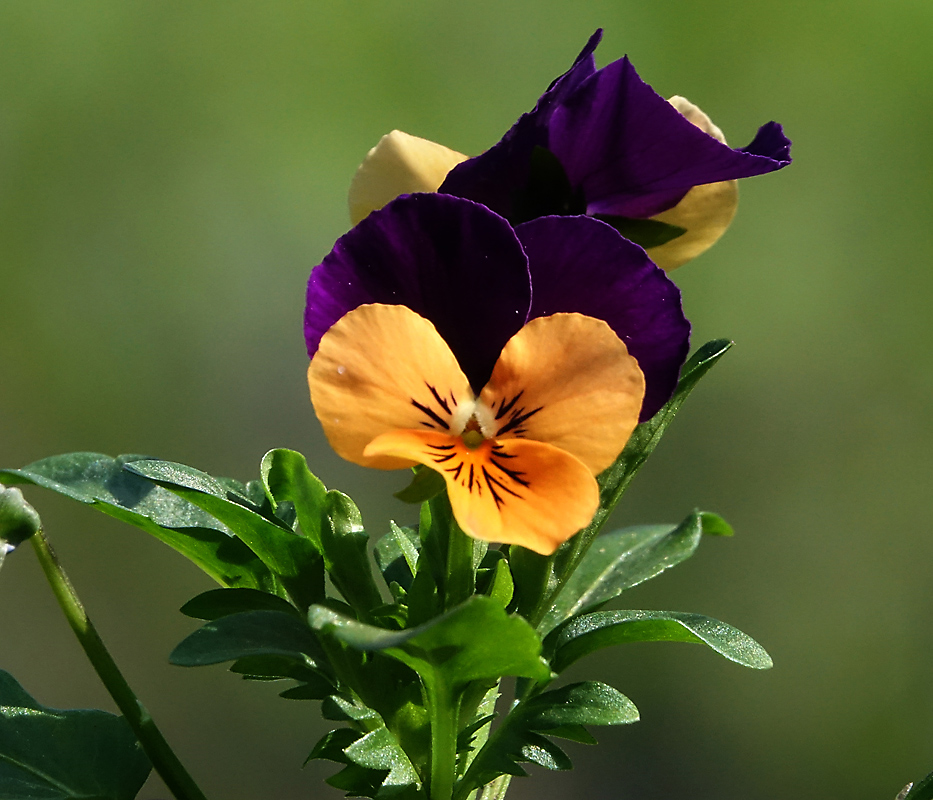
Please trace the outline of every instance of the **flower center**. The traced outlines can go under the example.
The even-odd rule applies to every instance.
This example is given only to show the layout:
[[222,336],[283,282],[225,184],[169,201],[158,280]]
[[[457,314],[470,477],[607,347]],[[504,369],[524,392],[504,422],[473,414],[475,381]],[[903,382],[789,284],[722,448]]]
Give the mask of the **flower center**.
[[480,446],[485,440],[480,424],[474,414],[467,423],[461,435],[462,440],[468,449],[474,450]]

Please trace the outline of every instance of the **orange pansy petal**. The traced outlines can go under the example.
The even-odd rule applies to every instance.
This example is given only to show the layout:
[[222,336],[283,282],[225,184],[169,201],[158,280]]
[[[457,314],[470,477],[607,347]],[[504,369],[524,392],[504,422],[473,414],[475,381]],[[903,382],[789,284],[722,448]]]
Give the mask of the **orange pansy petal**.
[[308,379],[314,409],[332,447],[343,458],[365,466],[387,469],[396,469],[413,465],[414,460],[364,455],[364,447],[379,435],[400,428],[444,431],[449,428],[450,419],[459,403],[472,404],[473,396],[468,382],[451,351],[430,322],[404,306],[371,304],[358,307],[344,316],[326,332],[309,366]]
[[576,313],[563,313],[531,320],[506,345],[480,398],[479,418],[486,436],[501,439],[517,437],[548,443],[579,458],[595,475],[611,465],[621,451],[637,424],[645,389],[644,375],[625,345],[604,321]]
[[520,545],[545,555],[551,554],[561,544],[590,522],[598,507],[599,499],[598,486],[589,469],[577,458],[549,444],[519,439],[487,440],[474,449],[468,448],[459,436],[416,430],[398,430],[380,436],[366,447],[367,455],[385,455],[417,461],[439,472],[445,479],[454,516],[462,529],[476,539]]

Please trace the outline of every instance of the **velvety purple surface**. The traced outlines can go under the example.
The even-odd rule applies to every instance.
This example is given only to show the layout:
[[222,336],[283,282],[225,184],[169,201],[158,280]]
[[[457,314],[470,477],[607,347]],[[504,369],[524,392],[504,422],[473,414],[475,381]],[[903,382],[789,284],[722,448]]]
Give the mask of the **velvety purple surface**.
[[403,304],[431,321],[450,347],[477,393],[486,384],[503,346],[527,321],[531,292],[527,260],[513,230],[505,220],[473,202],[438,194],[415,194],[400,197],[374,213],[338,240],[330,254],[312,271],[308,287],[304,327],[309,356],[313,356],[324,333],[347,312],[365,303]]
[[654,415],[672,395],[689,348],[690,325],[683,314],[679,288],[648,257],[643,249],[625,239],[607,224],[587,217],[542,217],[516,227],[516,232],[528,257],[533,287],[531,318],[562,312],[577,312],[606,321],[637,360],[646,378],[646,393],[641,414],[642,422]]
[[503,346],[530,318],[561,312],[577,312],[605,320],[626,344],[646,375],[647,387],[642,419],[652,416],[671,395],[687,352],[690,327],[681,310],[679,289],[642,251],[605,223],[586,217],[543,217],[513,229],[502,217],[471,201],[440,194],[416,194],[401,197],[371,215],[339,240],[330,254],[312,272],[308,287],[304,329],[309,353],[312,358],[324,333],[347,312],[361,305],[373,302],[404,305],[432,321],[452,350],[477,393],[486,384]]
[[595,71],[592,53],[600,37],[597,31],[570,70],[543,95],[534,110],[522,116],[499,143],[481,155],[463,162],[450,172],[440,191],[480,201],[514,222],[513,200],[527,182],[529,157],[535,146],[547,147],[560,160],[574,190],[582,191],[587,213],[646,218],[673,206],[695,185],[753,176],[780,169],[790,163],[790,143],[777,123],[766,124],[747,148],[733,149],[698,129],[641,79],[626,57]]

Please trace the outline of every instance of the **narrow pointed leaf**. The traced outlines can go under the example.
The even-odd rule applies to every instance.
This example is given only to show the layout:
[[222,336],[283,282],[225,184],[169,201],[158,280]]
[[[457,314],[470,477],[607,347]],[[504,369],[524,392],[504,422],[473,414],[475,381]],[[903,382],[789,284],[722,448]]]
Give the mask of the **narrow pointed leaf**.
[[473,680],[511,675],[518,675],[546,681],[551,674],[540,659],[540,641],[534,631],[523,618],[506,614],[503,608],[490,598],[476,596],[449,612],[416,628],[400,631],[392,631],[363,624],[342,616],[320,605],[309,610],[309,620],[313,628],[334,636],[344,643],[361,650],[380,650],[408,665],[429,682],[441,673],[448,686],[461,686]]
[[219,481],[207,474],[188,466],[171,462],[148,460],[128,464],[126,470],[144,477],[204,510],[228,527],[239,539],[245,543],[272,572],[279,576],[293,598],[304,607],[324,599],[323,568],[318,550],[310,539],[296,534],[281,521],[270,519],[244,504],[245,498],[238,497]]
[[601,523],[618,502],[631,480],[655,448],[681,406],[700,380],[734,344],[729,340],[721,339],[708,342],[697,350],[684,365],[674,395],[652,418],[638,425],[616,462],[599,476],[601,495],[600,510],[594,520]]
[[282,583],[243,542],[233,536],[228,527],[201,509],[139,475],[124,470],[124,465],[149,459],[145,456],[127,455],[114,459],[102,454],[81,452],[50,457],[20,469],[0,471],[0,478],[8,483],[36,485],[56,492],[144,530],[188,558],[221,585],[254,588],[284,595]]
[[374,550],[375,560],[388,587],[395,582],[407,592],[410,590],[416,569],[419,555],[420,540],[416,531],[410,528],[397,526],[394,522],[390,522],[390,532],[379,539]]
[[180,666],[203,666],[237,660],[248,656],[271,655],[283,656],[315,669],[326,668],[326,658],[313,633],[303,621],[292,614],[275,611],[249,611],[220,618],[206,624],[183,640],[170,654],[170,663]]
[[144,784],[151,769],[149,761],[123,717],[97,710],[56,710],[39,705],[8,673],[0,671],[0,797],[18,800],[132,800]]
[[276,505],[286,502],[293,503],[303,535],[314,543],[317,549],[321,551],[321,528],[326,515],[326,490],[323,484],[309,469],[305,457],[297,452],[285,449],[276,449],[268,452],[262,459],[261,468],[262,480],[268,494]]
[[322,546],[329,576],[346,601],[360,613],[365,614],[384,603],[373,578],[368,552],[369,539],[363,526],[361,514],[352,499],[339,491],[332,490],[327,492],[325,504],[327,519],[321,530]]
[[694,512],[678,526],[658,525],[638,526],[604,534],[596,538],[577,568],[560,590],[539,628],[543,633],[548,632],[565,620],[597,607],[619,595],[625,590],[652,578],[689,557],[695,552],[703,532],[703,518],[699,512]]
[[271,610],[294,614],[300,617],[300,612],[292,605],[278,596],[256,590],[244,589],[220,589],[210,590],[196,596],[183,605],[180,610],[185,615],[196,619],[213,620],[236,613],[255,610]]
[[626,642],[663,641],[688,642],[705,644],[724,657],[741,665],[755,669],[767,669],[773,666],[771,658],[760,644],[741,631],[720,621],[698,614],[662,611],[607,611],[585,615],[572,620],[554,634],[552,667],[558,673],[580,658],[602,648]]

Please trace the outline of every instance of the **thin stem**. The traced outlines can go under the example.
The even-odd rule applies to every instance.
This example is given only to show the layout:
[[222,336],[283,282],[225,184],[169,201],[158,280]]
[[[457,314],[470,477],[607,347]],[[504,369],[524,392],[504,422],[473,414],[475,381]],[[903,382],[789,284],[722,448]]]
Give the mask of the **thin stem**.
[[94,627],[42,529],[40,529],[31,539],[41,567],[66,618],[100,679],[132,729],[154,768],[177,800],[205,800],[204,795],[186,771],[167,743],[148,712],[127,683]]
[[447,687],[439,685],[428,691],[429,696],[431,739],[431,759],[430,800],[451,800],[455,775],[456,761],[457,710]]

